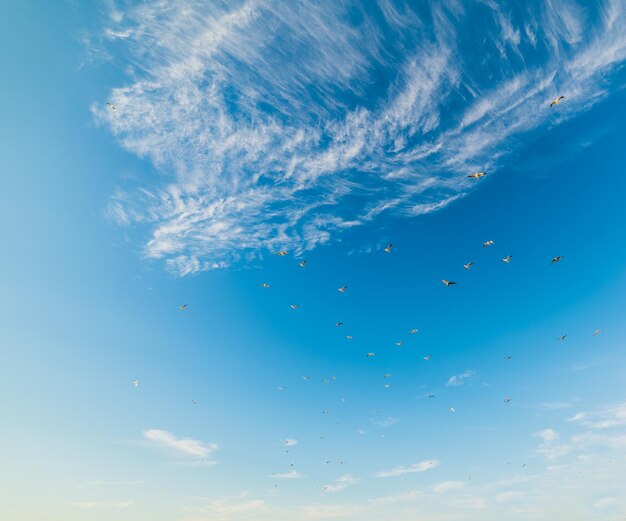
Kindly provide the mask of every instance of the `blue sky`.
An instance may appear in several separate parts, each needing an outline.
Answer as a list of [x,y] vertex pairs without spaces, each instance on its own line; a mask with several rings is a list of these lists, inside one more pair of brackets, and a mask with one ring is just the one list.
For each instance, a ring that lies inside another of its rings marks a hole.
[[[619,1],[583,2],[441,2],[250,2],[68,2],[45,5],[14,1],[1,5],[0,120],[2,323],[0,513],[11,520],[256,520],[323,519],[370,520],[622,519],[626,513],[626,396],[624,391],[626,275],[624,189],[626,10]],[[474,171],[488,172],[480,181],[466,179]]]

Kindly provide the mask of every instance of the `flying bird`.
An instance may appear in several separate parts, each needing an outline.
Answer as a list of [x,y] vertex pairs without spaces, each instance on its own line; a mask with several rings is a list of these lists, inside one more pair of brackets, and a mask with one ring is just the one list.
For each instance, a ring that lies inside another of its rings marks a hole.
[[467,262],[469,263],[463,265],[464,268],[466,269],[470,269],[473,265],[475,263],[471,262]]
[[483,247],[487,247],[493,245],[494,243],[494,241],[493,240],[489,240],[483,243]]
[[437,396],[434,394],[429,394],[427,397],[429,399],[434,398]]
[[568,334],[564,335],[563,335],[557,338],[558,340],[563,341],[566,339],[567,335]]
[[197,405],[197,401],[192,399],[192,401],[191,399],[192,405]]
[[281,250],[276,253],[277,256],[285,256],[289,253],[285,250]]
[[300,267],[305,267],[307,263],[307,260],[302,260],[299,264]]
[[349,340],[352,340],[353,338],[353,336],[351,335],[346,335],[345,338]]
[[593,333],[592,335],[595,336],[601,333],[602,331],[602,329],[596,329]]
[[112,104],[113,103],[107,102],[106,104],[110,111],[116,112],[117,111],[117,107]]
[[366,357],[374,357],[375,355],[375,353],[373,352],[368,352],[366,355]]
[[293,304],[289,306],[294,310],[295,310],[301,306],[298,304]]
[[338,287],[338,291],[342,293],[343,293],[347,290],[347,286],[343,286],[339,288]]
[[385,252],[387,253],[391,253],[391,251],[393,244],[391,244],[391,243],[387,245],[384,249]]
[[384,385],[385,388],[389,388],[390,386],[390,384],[386,383]]
[[455,413],[456,411],[454,407],[450,407],[449,411],[452,413]]
[[429,354],[425,356],[422,358],[426,361],[429,361],[431,359],[432,355],[433,354]]
[[565,257],[559,256],[557,256],[553,258],[551,262],[551,265],[555,263],[559,262]]
[[263,283],[260,285],[264,288],[270,288],[271,286],[267,283]]
[[309,376],[304,376],[301,378],[305,381],[309,380],[311,377]]
[[410,333],[411,335],[416,333],[420,330],[416,329],[412,329],[409,331],[409,335]]
[[441,279],[443,283],[447,286],[454,285],[458,284],[457,283],[452,281],[448,281],[444,279]]
[[512,356],[511,355],[507,355],[503,358],[506,360],[511,360],[512,358]]
[[400,347],[405,343],[402,341],[398,341],[394,343],[396,344],[395,345],[399,347]]
[[512,255],[508,255],[508,256],[502,259],[502,261],[508,264],[512,258]]
[[484,172],[476,172],[467,176],[468,178],[477,180],[486,175],[486,173]]
[[553,100],[550,104],[550,108],[551,107],[558,105],[564,98],[564,96],[558,96],[557,98]]
[[184,304],[179,306],[179,310],[181,311],[185,310],[188,306],[187,304]]
[[507,396],[507,397],[504,398],[504,402],[507,403],[509,403],[511,400],[511,398]]
[[385,375],[384,373],[384,378],[389,378],[393,375],[390,373],[386,373]]
[[140,385],[140,381],[137,379],[136,379],[132,381],[132,383],[134,387],[138,387]]
[[278,390],[280,391],[284,391],[286,388],[287,387],[280,385],[282,386],[278,386]]
[[337,326],[335,327],[339,327],[343,326],[343,322],[337,322],[335,325]]

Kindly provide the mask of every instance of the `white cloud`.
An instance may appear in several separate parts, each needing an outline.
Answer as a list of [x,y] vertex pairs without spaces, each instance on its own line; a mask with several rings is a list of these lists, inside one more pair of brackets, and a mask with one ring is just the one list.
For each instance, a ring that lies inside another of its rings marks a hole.
[[389,427],[399,422],[399,419],[392,417],[388,417],[381,420],[375,419],[371,419],[372,424],[385,428]]
[[475,372],[471,370],[467,370],[460,374],[451,376],[448,380],[446,386],[460,386],[464,384],[475,376]]
[[206,458],[219,447],[213,443],[206,444],[200,441],[189,438],[179,438],[173,434],[167,431],[156,429],[151,429],[143,432],[144,438],[161,446],[164,446],[187,455]]
[[558,439],[559,438],[559,434],[554,430],[550,428],[548,428],[541,431],[535,433],[534,436],[541,438],[543,441],[547,443],[552,442]]
[[520,491],[506,491],[499,494],[494,498],[497,503],[506,503],[513,500],[523,498],[524,494]]
[[432,469],[436,468],[439,464],[437,460],[426,460],[424,461],[407,466],[399,466],[387,471],[381,471],[374,474],[374,476],[379,477],[394,477],[410,473],[423,472]]
[[443,482],[433,485],[432,488],[433,492],[440,494],[445,493],[451,491],[455,491],[462,490],[465,486],[464,482],[456,481],[447,481]]
[[342,476],[336,480],[331,484],[325,485],[322,489],[326,492],[334,493],[345,489],[350,486],[359,483],[361,479],[348,474]]
[[[168,269],[181,276],[226,266],[236,260],[261,255],[268,249],[287,247],[296,253],[327,243],[343,230],[376,219],[383,211],[412,216],[439,210],[477,187],[466,179],[467,172],[476,169],[494,171],[522,146],[519,137],[540,128],[545,130],[584,111],[611,93],[606,83],[611,70],[626,59],[626,9],[616,0],[578,5],[555,0],[544,7],[530,8],[521,26],[505,4],[488,0],[489,10],[481,11],[483,63],[478,68],[462,46],[473,38],[453,2],[429,4],[424,13],[380,0],[382,15],[394,37],[390,37],[369,11],[345,0],[330,2],[248,1],[207,5],[181,0],[165,11],[160,0],[149,0],[124,11],[113,8],[103,35],[123,49],[132,73],[123,86],[114,89],[108,98],[118,109],[108,112],[102,102],[93,108],[97,119],[107,125],[126,149],[150,161],[161,175],[115,191],[105,213],[120,225],[143,225],[151,230],[144,251],[148,258],[163,259]],[[529,66],[521,60],[527,39],[538,52],[539,62]],[[557,110],[547,110],[547,102],[559,93],[567,97]],[[378,81],[381,69],[388,72],[382,88]],[[490,74],[483,74],[489,63],[498,63]],[[483,6],[467,5],[466,15]],[[372,189],[376,189],[376,202],[369,202]]]
[[269,477],[280,479],[297,479],[302,477],[300,473],[294,469],[293,469],[289,471],[289,472],[277,474],[273,474]]
[[622,506],[623,502],[621,499],[614,497],[605,497],[597,500],[593,503],[594,508],[602,510],[609,508]]

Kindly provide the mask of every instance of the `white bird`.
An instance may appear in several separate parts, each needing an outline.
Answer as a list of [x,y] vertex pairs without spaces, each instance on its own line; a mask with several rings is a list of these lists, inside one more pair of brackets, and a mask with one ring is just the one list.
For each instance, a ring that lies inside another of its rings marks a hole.
[[484,172],[476,172],[467,176],[468,178],[477,180],[486,175],[486,173]]
[[452,281],[448,281],[444,279],[441,279],[443,283],[447,286],[454,285],[458,284],[457,283]]
[[502,261],[508,264],[512,258],[512,255],[508,255],[508,256],[502,259]]
[[563,335],[557,338],[558,340],[563,341],[566,339],[567,335],[568,334],[564,335]]
[[374,357],[375,355],[375,353],[373,352],[368,352],[366,355],[366,357]]
[[299,264],[300,267],[305,267],[307,263],[307,260],[302,260]]
[[392,245],[391,243],[387,245],[384,250],[387,253],[391,253],[391,251],[393,244]]
[[137,379],[136,379],[132,381],[132,383],[134,387],[138,387],[140,385],[140,381]]
[[493,245],[494,243],[494,241],[493,240],[489,240],[483,243],[483,247],[487,247]]
[[553,258],[551,262],[551,265],[555,263],[559,262],[565,257],[559,256],[557,256]]
[[400,347],[405,343],[402,341],[398,341],[394,343],[396,344],[395,345],[399,347]]
[[337,326],[335,327],[339,327],[343,326],[343,322],[337,322],[335,325]]
[[276,253],[277,256],[285,256],[289,253],[285,250],[281,250]]
[[353,336],[351,335],[346,335],[345,338],[349,340],[352,340],[353,338]]
[[185,310],[188,306],[187,304],[184,304],[179,306],[179,310],[181,311]]
[[596,329],[593,333],[592,335],[595,336],[601,333],[602,331],[602,329]]
[[338,291],[342,293],[343,293],[347,290],[347,286],[343,286],[339,288],[338,287]]
[[384,385],[385,388],[389,388],[390,386],[390,384],[386,383]]
[[298,304],[293,304],[289,306],[294,310],[297,310],[295,309],[299,308],[300,305]]
[[305,381],[309,380],[311,377],[309,376],[304,376],[301,378]]
[[562,96],[559,96],[550,103],[550,107],[552,107],[558,105],[564,98],[564,96],[560,95]]
[[117,111],[117,107],[112,104],[113,103],[107,102],[106,104],[110,111],[116,112]]
[[409,331],[409,335],[410,333],[411,335],[416,333],[420,330],[416,329],[412,329]]
[[286,388],[287,387],[280,385],[282,386],[278,386],[278,390],[281,391],[285,390]]
[[509,403],[511,400],[511,398],[507,396],[507,397],[504,398],[504,402],[507,403]]
[[393,375],[390,373],[386,373],[385,375],[384,373],[384,378],[389,378]]
[[450,407],[449,411],[452,413],[455,413],[456,411],[454,407]]
[[431,359],[432,355],[433,354],[429,354],[425,356],[422,358],[426,361],[429,361]]
[[271,286],[267,283],[263,283],[260,285],[264,288],[270,288]]
[[475,263],[471,262],[467,262],[469,263],[463,265],[464,268],[466,269],[470,269],[473,265]]

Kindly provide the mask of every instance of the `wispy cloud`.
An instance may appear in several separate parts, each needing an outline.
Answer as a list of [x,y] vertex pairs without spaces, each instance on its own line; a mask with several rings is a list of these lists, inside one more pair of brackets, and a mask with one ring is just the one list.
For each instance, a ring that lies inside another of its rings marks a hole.
[[411,473],[415,473],[424,472],[428,470],[436,468],[439,464],[437,460],[427,460],[407,466],[399,466],[387,471],[381,471],[374,474],[375,477],[395,477],[406,474]]
[[[106,213],[122,226],[141,224],[151,233],[144,250],[148,258],[163,259],[170,270],[180,276],[225,266],[238,259],[261,255],[265,250],[285,247],[298,253],[331,241],[340,231],[374,220],[383,213],[414,215],[437,211],[471,191],[467,171],[477,169],[493,171],[523,145],[520,136],[547,129],[586,110],[610,94],[609,72],[626,58],[626,10],[619,0],[588,3],[539,2],[522,16],[512,7],[493,1],[464,5],[461,17],[457,1],[447,0],[417,7],[411,3],[379,1],[380,15],[346,0],[332,2],[251,0],[209,5],[183,0],[164,11],[161,1],[151,0],[122,9],[113,8],[103,38],[124,49],[130,75],[125,85],[113,89],[109,98],[118,111],[108,111],[101,102],[92,106],[97,119],[106,124],[126,149],[150,161],[161,174],[115,191]],[[481,18],[480,64],[474,58],[475,35],[466,22],[472,14]],[[559,93],[567,97],[557,111],[547,109],[547,102]],[[532,54],[533,66],[524,60]],[[484,74],[490,63],[498,64]]]
[[143,432],[144,438],[156,444],[186,455],[202,458],[208,458],[211,453],[217,450],[218,446],[213,443],[206,444],[198,440],[187,438],[180,438],[168,431],[156,429],[151,429]]
[[465,483],[458,481],[447,481],[443,482],[433,485],[432,488],[433,492],[438,493],[436,494],[441,494],[452,491],[456,491],[464,489]]
[[460,386],[466,383],[470,380],[475,376],[475,372],[471,370],[467,370],[460,374],[451,376],[448,380],[446,384],[448,386]]
[[324,486],[323,489],[326,492],[334,493],[345,489],[350,486],[360,483],[361,479],[348,474],[342,476],[336,480],[332,483]]
[[273,474],[269,477],[280,479],[297,479],[302,477],[300,473],[294,469],[293,469],[289,471],[290,472],[275,474]]

